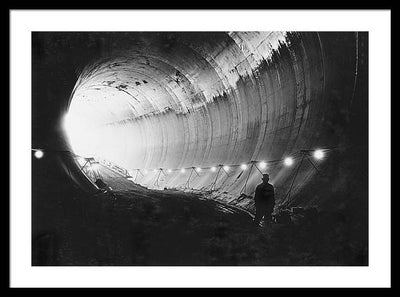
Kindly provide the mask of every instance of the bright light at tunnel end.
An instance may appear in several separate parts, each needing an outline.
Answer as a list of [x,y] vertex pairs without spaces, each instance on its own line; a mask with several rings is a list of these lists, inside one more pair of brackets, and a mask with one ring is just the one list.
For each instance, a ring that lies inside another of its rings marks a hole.
[[87,129],[85,129],[85,125],[81,119],[77,116],[78,115],[71,110],[64,116],[62,125],[64,132],[71,148],[75,154],[82,156],[91,156],[88,152],[89,145],[88,144]]

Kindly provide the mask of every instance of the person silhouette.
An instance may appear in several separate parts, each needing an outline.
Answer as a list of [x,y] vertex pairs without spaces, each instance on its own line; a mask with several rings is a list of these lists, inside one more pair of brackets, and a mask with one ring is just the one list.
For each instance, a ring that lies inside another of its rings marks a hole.
[[270,224],[272,219],[272,214],[275,205],[274,188],[269,182],[269,174],[263,174],[262,180],[263,182],[256,187],[254,200],[255,198],[256,213],[255,217],[253,221],[256,226],[259,226],[262,219],[264,216],[264,221],[266,224]]

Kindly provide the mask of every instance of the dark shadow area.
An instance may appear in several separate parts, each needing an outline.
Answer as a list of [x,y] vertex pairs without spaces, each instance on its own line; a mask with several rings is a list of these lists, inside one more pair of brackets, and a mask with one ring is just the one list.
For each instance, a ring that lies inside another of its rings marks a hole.
[[[269,228],[255,228],[252,223],[252,218],[244,212],[212,200],[205,200],[201,195],[169,190],[165,191],[155,191],[149,190],[126,181],[121,177],[109,175],[105,177],[105,183],[119,184],[121,189],[112,192],[89,195],[70,186],[68,182],[69,177],[54,170],[49,171],[45,163],[54,161],[49,154],[39,161],[33,161],[36,174],[33,179],[33,218],[32,265],[99,265],[220,265],[367,265],[367,250],[350,232],[352,221],[340,212],[319,211],[315,208],[299,208],[288,211],[288,216],[276,215],[276,222]],[[124,183],[132,184],[131,189],[125,189],[120,186]]]

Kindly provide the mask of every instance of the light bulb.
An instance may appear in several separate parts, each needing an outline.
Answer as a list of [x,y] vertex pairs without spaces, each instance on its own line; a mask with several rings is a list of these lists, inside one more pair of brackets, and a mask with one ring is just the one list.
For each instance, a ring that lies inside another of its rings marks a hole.
[[267,167],[267,163],[263,161],[262,160],[259,164],[261,169],[265,169]]
[[319,150],[315,150],[313,154],[314,158],[318,160],[323,159],[324,155],[324,152],[322,150],[318,149]]
[[38,159],[42,158],[44,154],[42,150],[36,150],[34,154],[34,156]]
[[284,164],[287,166],[291,166],[292,165],[294,161],[293,162],[293,158],[289,157],[288,157],[284,159]]

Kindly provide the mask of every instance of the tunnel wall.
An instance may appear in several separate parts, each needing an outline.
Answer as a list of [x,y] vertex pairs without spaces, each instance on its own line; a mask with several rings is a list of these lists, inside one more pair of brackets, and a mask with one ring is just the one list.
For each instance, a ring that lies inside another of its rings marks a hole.
[[[87,128],[87,150],[94,155],[111,161],[130,171],[136,182],[151,188],[184,188],[207,190],[215,182],[213,196],[249,209],[253,209],[252,198],[246,197],[237,198],[242,194],[252,195],[262,176],[257,169],[243,171],[238,164],[264,160],[269,165],[263,172],[268,172],[275,187],[279,203],[287,202],[287,193],[301,160],[298,151],[308,149],[345,147],[353,145],[351,139],[346,138],[346,129],[352,122],[352,110],[357,76],[359,41],[358,33],[274,32],[237,32],[231,33],[215,32],[211,33],[143,33],[132,38],[123,34],[113,38],[112,47],[103,53],[104,57],[86,68],[82,73],[76,85],[71,99],[69,111],[77,116],[80,132]],[[299,169],[291,194],[293,198],[320,173],[306,160]],[[221,164],[230,166],[229,172],[211,172],[209,168]],[[291,155],[296,161],[292,167],[285,167],[279,160]],[[191,174],[190,167],[202,167],[202,172]],[[328,150],[326,158],[335,158],[335,150]],[[160,168],[173,169],[170,173],[152,170]],[[136,169],[149,171],[142,176]],[[324,160],[317,164],[324,171]],[[180,172],[180,168],[187,168],[184,174]],[[301,203],[307,205],[307,200],[302,198]],[[296,204],[295,198],[290,202]]]

